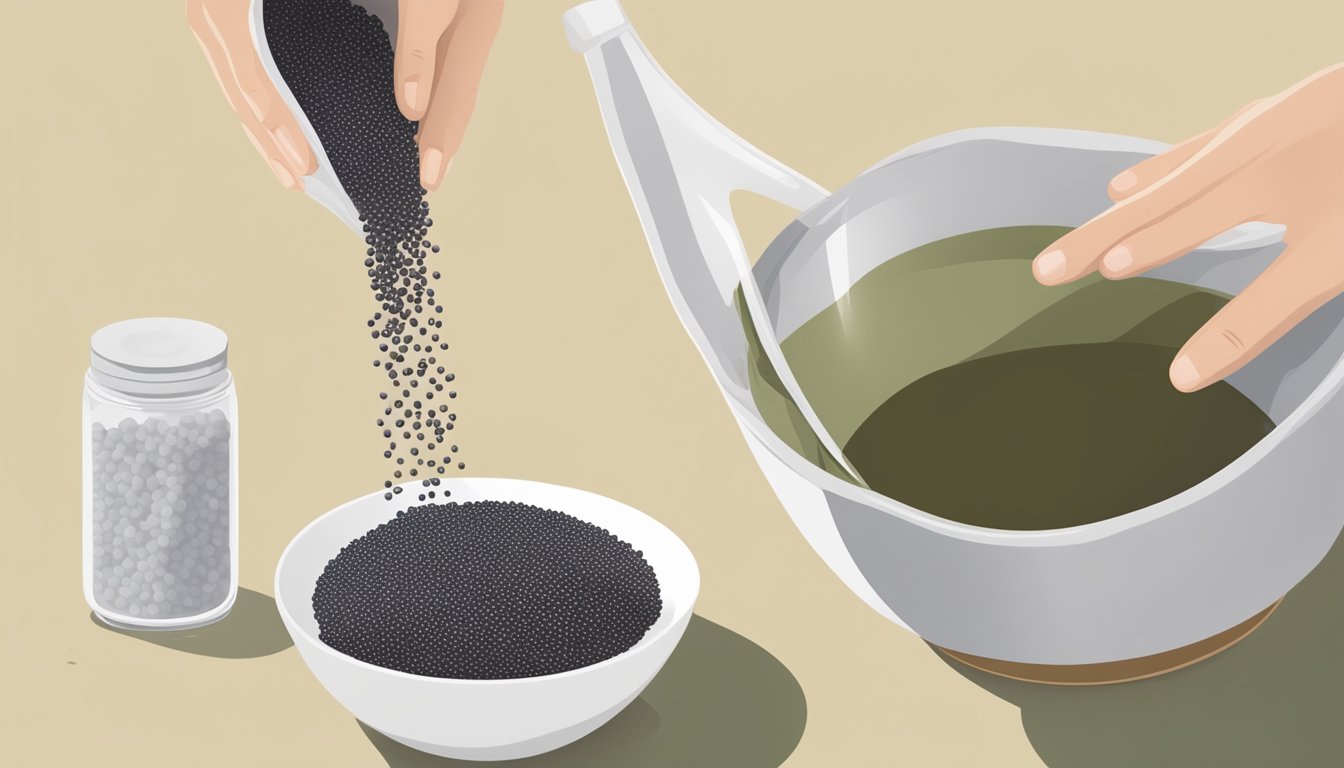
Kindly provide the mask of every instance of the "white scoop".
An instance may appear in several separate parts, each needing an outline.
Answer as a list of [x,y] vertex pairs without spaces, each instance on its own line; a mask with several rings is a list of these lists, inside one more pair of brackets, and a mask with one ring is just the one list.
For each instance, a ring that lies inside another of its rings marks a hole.
[[[363,228],[357,209],[339,180],[314,128],[281,75],[272,55],[265,35],[263,17],[263,0],[252,0],[249,15],[249,26],[253,41],[264,69],[286,106],[294,116],[317,161],[317,169],[303,179],[307,194],[333,213],[354,231],[362,236]],[[379,18],[394,44],[397,26],[397,0],[352,0]]]

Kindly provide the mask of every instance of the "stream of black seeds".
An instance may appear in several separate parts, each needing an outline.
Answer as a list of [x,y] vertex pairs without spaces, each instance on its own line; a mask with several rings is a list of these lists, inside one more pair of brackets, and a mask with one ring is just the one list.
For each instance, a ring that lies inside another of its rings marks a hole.
[[640,551],[601,528],[560,512],[515,502],[480,501],[413,506],[343,547],[318,578],[312,601],[322,643],[366,663],[414,674],[457,679],[508,679],[553,674],[594,664],[634,647],[663,611],[658,578]]
[[373,362],[387,376],[387,389],[379,394],[383,411],[375,424],[387,444],[382,456],[393,463],[386,499],[402,491],[396,483],[407,477],[442,475],[454,465],[466,469],[456,457],[457,445],[445,446],[447,433],[455,428],[456,415],[446,402],[458,396],[451,386],[455,379],[439,359],[450,347],[442,337],[442,305],[436,299],[437,270],[431,273],[426,263],[428,252],[439,253],[427,238],[432,221],[419,179],[419,157],[415,140],[418,124],[403,117],[396,102],[393,83],[394,49],[378,18],[348,0],[286,0],[263,4],[265,35],[278,69],[316,131],[336,175],[359,212],[366,238],[365,265],[378,309],[366,323],[380,355]]

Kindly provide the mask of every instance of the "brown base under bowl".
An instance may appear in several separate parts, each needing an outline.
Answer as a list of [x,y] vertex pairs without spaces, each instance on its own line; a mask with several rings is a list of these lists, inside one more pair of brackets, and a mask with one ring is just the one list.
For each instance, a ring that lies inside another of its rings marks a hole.
[[1255,630],[1282,603],[1280,599],[1260,613],[1237,625],[1202,641],[1161,653],[1132,659],[1101,663],[1074,665],[1053,665],[1012,662],[965,654],[937,646],[932,646],[940,653],[965,665],[1006,678],[1035,683],[1066,686],[1108,685],[1133,681],[1158,676],[1196,663],[1212,656],[1232,646]]

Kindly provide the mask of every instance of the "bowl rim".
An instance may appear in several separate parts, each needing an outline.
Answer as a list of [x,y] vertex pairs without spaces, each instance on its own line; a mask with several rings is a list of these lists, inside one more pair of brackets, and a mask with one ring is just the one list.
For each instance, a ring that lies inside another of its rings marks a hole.
[[[691,567],[686,583],[688,596],[683,605],[674,606],[674,611],[667,622],[655,632],[658,621],[632,646],[621,653],[593,664],[552,674],[518,678],[474,679],[435,677],[409,673],[365,662],[328,646],[291,617],[292,612],[285,603],[281,580],[288,558],[299,542],[322,522],[368,499],[382,496],[388,489],[383,489],[345,501],[312,520],[294,535],[284,549],[276,565],[273,583],[277,610],[291,636],[298,634],[309,645],[341,662],[396,678],[448,686],[500,686],[512,684],[530,684],[573,677],[619,663],[654,645],[689,617],[698,598],[700,583],[699,566],[692,551],[679,536],[659,520],[623,502],[588,490],[539,481],[502,477],[477,477],[442,478],[444,485],[460,482],[531,486],[537,489],[557,489],[584,494],[621,507],[641,517],[666,533],[670,541],[685,554]],[[422,485],[420,480],[400,484],[402,488],[417,488]],[[660,576],[660,593],[663,576],[655,568],[655,575]]]
[[[1106,519],[1069,527],[1032,530],[999,529],[968,524],[934,515],[830,474],[793,450],[757,414],[724,393],[727,404],[749,439],[754,439],[791,473],[818,489],[943,536],[977,544],[1015,548],[1049,548],[1077,546],[1107,539],[1181,512],[1229,486],[1277,448],[1336,397],[1344,385],[1344,360],[1336,361],[1307,396],[1262,439],[1224,467],[1188,489],[1134,511]],[[877,163],[808,210],[799,213],[794,221],[811,228],[844,203],[846,190],[857,180],[902,160],[964,144],[991,142],[1099,152],[1156,152],[1170,146],[1157,141],[1120,134],[1063,128],[989,126],[951,131],[918,142]],[[764,251],[758,267],[789,231],[785,227]],[[722,377],[715,361],[701,353],[716,379]]]

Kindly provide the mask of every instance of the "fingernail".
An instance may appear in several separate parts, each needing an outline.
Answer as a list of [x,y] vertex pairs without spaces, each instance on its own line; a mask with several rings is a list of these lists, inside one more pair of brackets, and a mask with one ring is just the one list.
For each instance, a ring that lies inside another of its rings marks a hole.
[[417,78],[413,78],[408,80],[404,83],[403,90],[404,99],[408,108],[417,113],[422,112],[422,106],[419,101],[419,83]]
[[430,148],[424,152],[421,164],[421,182],[423,186],[430,187],[436,185],[445,169],[443,168],[444,156],[443,152],[436,148]]
[[289,189],[296,189],[301,188],[293,174],[281,163],[277,160],[271,159],[269,164],[274,174],[282,185]]
[[1194,390],[1199,381],[1200,375],[1194,364],[1188,355],[1182,354],[1177,357],[1170,367],[1169,375],[1172,382],[1178,389],[1188,392]]
[[1126,246],[1122,244],[1116,246],[1106,253],[1102,260],[1102,264],[1109,272],[1116,273],[1121,273],[1127,269],[1132,265],[1134,260],[1130,249]]
[[308,163],[299,147],[299,143],[290,128],[283,125],[275,129],[274,134],[277,143],[295,168],[308,168]]
[[1059,250],[1052,250],[1037,257],[1034,264],[1037,275],[1043,281],[1052,282],[1064,277],[1066,262],[1065,254]]
[[1138,178],[1136,174],[1130,170],[1126,170],[1114,177],[1110,183],[1113,190],[1120,192],[1124,192],[1132,188],[1137,184]]

